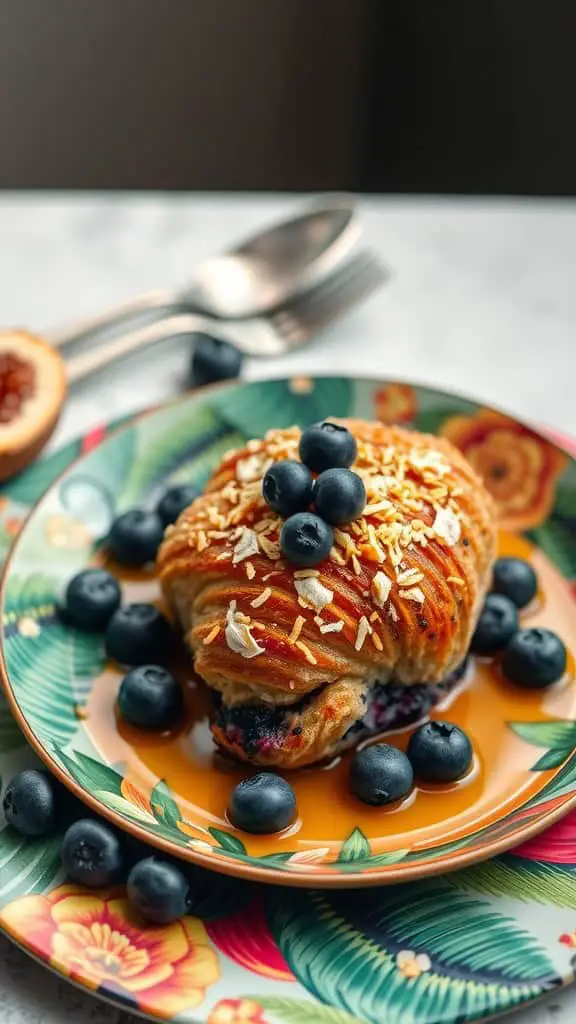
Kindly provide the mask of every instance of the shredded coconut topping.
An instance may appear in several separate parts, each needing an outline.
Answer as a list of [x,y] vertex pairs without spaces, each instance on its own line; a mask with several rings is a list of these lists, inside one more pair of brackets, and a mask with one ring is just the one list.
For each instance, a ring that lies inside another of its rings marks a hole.
[[435,535],[444,541],[450,547],[454,546],[459,540],[461,535],[461,527],[459,519],[451,509],[447,508],[437,508],[436,515],[432,528]]
[[375,575],[372,581],[372,593],[375,601],[379,607],[384,607],[389,596],[393,584],[383,571],[378,571]]
[[332,603],[334,596],[334,592],[323,585],[317,577],[304,577],[306,578],[295,579],[295,587],[299,596],[300,602],[304,602],[305,606],[309,606],[319,611]]
[[236,477],[238,481],[245,484],[258,480],[263,475],[266,470],[264,468],[266,460],[263,452],[257,452],[237,461],[236,466]]
[[244,526],[234,549],[232,563],[236,564],[250,557],[259,553],[258,538],[254,530]]
[[319,627],[320,633],[324,634],[341,632],[344,627],[344,623],[343,619],[338,621],[329,623],[324,623]]
[[413,587],[411,588],[406,588],[399,591],[399,595],[402,599],[411,601],[422,604],[425,600],[425,596],[422,590],[418,587]]
[[234,599],[229,605],[226,616],[225,639],[229,649],[247,659],[253,658],[265,652],[264,648],[260,646],[251,633],[250,619],[237,611],[237,604]]
[[355,643],[355,650],[359,652],[362,648],[366,638],[368,635],[373,633],[373,629],[368,620],[365,616],[362,616],[359,621]]
[[269,599],[272,595],[272,591],[270,587],[266,587],[264,591],[250,602],[252,608],[257,608],[265,604]]

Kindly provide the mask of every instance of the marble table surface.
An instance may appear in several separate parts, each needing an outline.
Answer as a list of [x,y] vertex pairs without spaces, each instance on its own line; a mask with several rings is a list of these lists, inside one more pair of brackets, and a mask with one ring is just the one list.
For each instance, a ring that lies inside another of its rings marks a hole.
[[[487,200],[368,197],[359,201],[367,239],[392,268],[389,284],[310,347],[280,359],[248,362],[245,375],[252,377],[296,372],[349,372],[414,380],[462,390],[520,415],[576,435],[576,202],[565,200]],[[285,214],[295,203],[294,196],[28,194],[0,193],[0,323],[42,330],[150,288],[184,281],[198,262],[263,222]],[[186,346],[176,341],[136,357],[74,389],[52,445],[56,445],[106,419],[145,407],[179,391],[186,377]],[[132,1024],[136,1019],[70,987],[0,937],[0,1024],[51,1024],[56,1022]],[[570,1024],[576,1013],[576,992],[568,989],[506,1018],[512,1024]]]

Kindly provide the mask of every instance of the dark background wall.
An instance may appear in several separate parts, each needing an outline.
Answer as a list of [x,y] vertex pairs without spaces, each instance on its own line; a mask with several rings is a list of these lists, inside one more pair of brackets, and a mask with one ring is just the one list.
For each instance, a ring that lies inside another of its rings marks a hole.
[[0,0],[0,188],[350,189],[384,191],[575,194],[576,190],[576,136],[574,130],[576,4],[571,0]]
[[376,0],[371,5],[370,85],[367,98],[368,117],[362,165],[362,186],[374,190],[491,193],[575,194],[576,190],[576,133],[573,128],[576,93],[576,4],[571,0]]

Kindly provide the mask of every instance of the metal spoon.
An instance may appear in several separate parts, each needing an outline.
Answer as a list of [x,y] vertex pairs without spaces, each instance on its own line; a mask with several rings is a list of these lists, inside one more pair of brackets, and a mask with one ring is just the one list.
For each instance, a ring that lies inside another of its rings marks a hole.
[[94,316],[78,320],[62,328],[47,332],[44,336],[56,347],[66,347],[86,335],[109,328],[128,318],[173,307],[201,313],[220,319],[241,319],[259,316],[283,305],[290,298],[310,289],[333,272],[349,254],[361,231],[351,197],[335,194],[316,199],[296,215],[250,237],[221,254],[202,263],[191,281],[183,287],[156,290],[142,295]]

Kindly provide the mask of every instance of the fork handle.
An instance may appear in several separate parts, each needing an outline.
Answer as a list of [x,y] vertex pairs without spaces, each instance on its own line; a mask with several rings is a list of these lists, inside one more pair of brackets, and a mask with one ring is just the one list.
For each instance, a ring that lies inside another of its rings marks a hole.
[[44,335],[54,348],[65,348],[72,345],[85,336],[114,326],[126,319],[154,311],[164,310],[177,305],[181,298],[181,293],[174,289],[158,289],[141,295],[112,307],[96,315],[80,318],[69,323],[62,327],[45,332]]
[[166,339],[195,332],[202,332],[223,341],[230,341],[229,337],[219,329],[218,322],[198,314],[180,314],[156,322],[116,338],[89,351],[70,358],[66,363],[66,371],[69,384],[77,383],[93,373],[107,366],[122,357],[146,348]]

